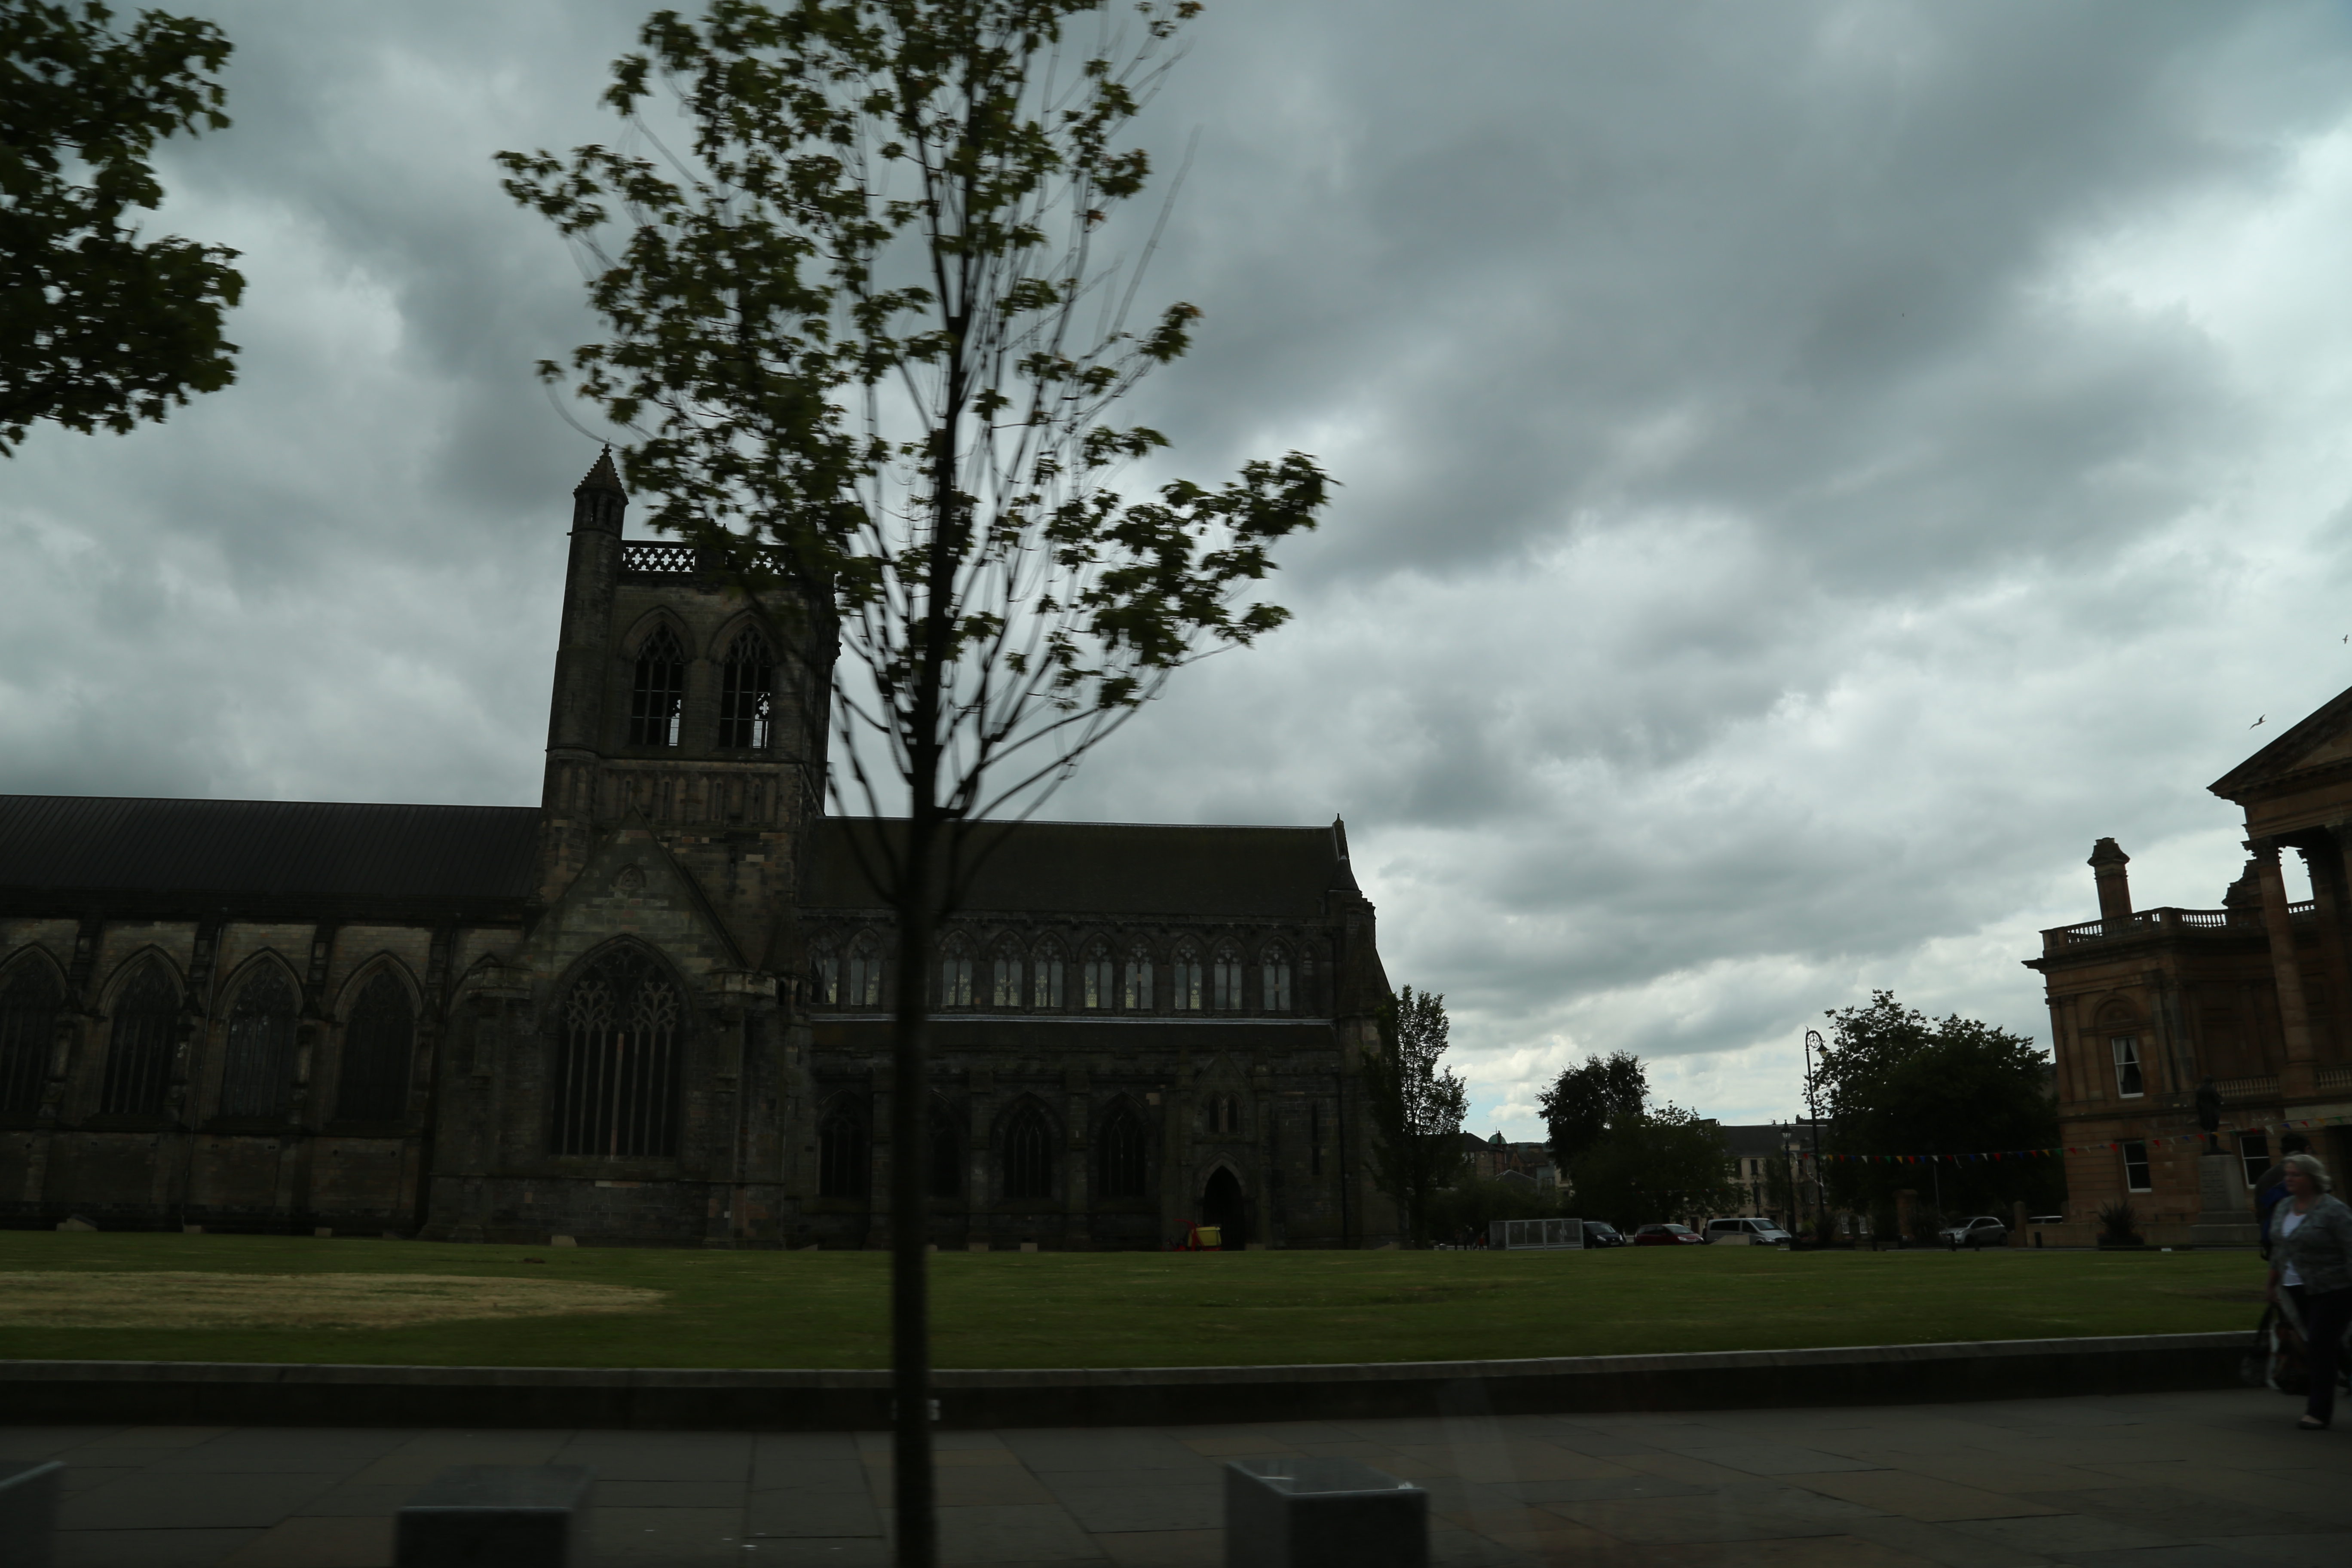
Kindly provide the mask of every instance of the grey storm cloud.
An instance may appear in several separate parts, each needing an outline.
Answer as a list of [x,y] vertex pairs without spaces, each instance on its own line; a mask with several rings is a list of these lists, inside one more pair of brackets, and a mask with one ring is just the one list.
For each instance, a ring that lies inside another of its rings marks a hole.
[[[1586,1050],[1638,1049],[1676,1099],[1733,1119],[1793,1112],[1800,1031],[1874,987],[2038,1033],[2033,931],[2091,908],[2083,855],[2101,833],[2125,839],[2143,902],[2214,903],[2237,866],[2230,814],[2201,787],[2253,746],[2252,715],[2295,716],[2348,682],[2345,357],[2352,352],[2352,25],[2325,5],[1599,4],[1256,0],[1211,8],[1138,134],[1183,181],[1141,296],[1204,307],[1193,355],[1147,384],[1131,411],[1175,441],[1169,470],[1211,479],[1247,457],[1314,451],[1345,484],[1325,528],[1286,552],[1275,593],[1297,619],[1258,648],[1206,661],[1097,755],[1052,805],[1054,815],[1150,820],[1347,821],[1394,978],[1447,994],[1481,1121],[1531,1133],[1535,1090]],[[239,384],[125,439],[42,433],[0,478],[0,789],[91,793],[522,802],[535,798],[568,491],[594,449],[551,409],[531,366],[593,336],[574,256],[498,190],[493,152],[615,138],[594,97],[642,14],[625,5],[203,5],[235,38],[230,132],[171,147],[163,226],[238,247],[250,280]],[[1140,258],[1152,208],[1111,237]]]

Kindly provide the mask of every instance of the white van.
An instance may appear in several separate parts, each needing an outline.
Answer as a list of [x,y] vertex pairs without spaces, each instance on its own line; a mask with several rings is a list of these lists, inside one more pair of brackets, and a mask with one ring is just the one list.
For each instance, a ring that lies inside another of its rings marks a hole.
[[1715,1218],[1708,1222],[1704,1232],[1705,1239],[1710,1243],[1727,1242],[1738,1245],[1757,1245],[1774,1246],[1785,1244],[1793,1239],[1789,1233],[1780,1229],[1770,1220],[1754,1217]]

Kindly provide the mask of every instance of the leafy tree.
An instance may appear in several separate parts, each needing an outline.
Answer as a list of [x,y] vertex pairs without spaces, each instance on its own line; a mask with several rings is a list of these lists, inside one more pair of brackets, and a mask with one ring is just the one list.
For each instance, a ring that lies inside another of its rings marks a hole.
[[1410,1239],[1417,1245],[1428,1238],[1433,1200],[1455,1176],[1465,1162],[1460,1133],[1467,1108],[1465,1082],[1438,1062],[1449,1044],[1449,1025],[1442,995],[1405,988],[1383,1011],[1380,1022],[1381,1050],[1363,1052],[1365,1094],[1376,1135],[1369,1158],[1376,1185],[1395,1202]]
[[1831,1161],[1823,1175],[1833,1202],[1871,1212],[1891,1211],[1895,1190],[1912,1187],[1944,1213],[2004,1212],[2020,1198],[2039,1209],[2063,1198],[2063,1166],[2053,1158],[1979,1162],[1977,1154],[2055,1146],[2059,1130],[2047,1056],[2026,1037],[1955,1015],[1937,1023],[1896,1002],[1889,991],[1875,991],[1869,1005],[1830,1011],[1831,1035],[1816,1064],[1811,1089],[1822,1110],[1824,1153],[1969,1155],[1929,1168]]
[[1734,1178],[1732,1158],[1717,1124],[1671,1104],[1615,1121],[1603,1136],[1585,1149],[1570,1169],[1574,1205],[1581,1217],[1605,1219],[1625,1232],[1644,1222],[1684,1223],[1738,1208],[1743,1194]]
[[1565,1069],[1550,1089],[1540,1094],[1538,1106],[1549,1131],[1548,1142],[1556,1169],[1565,1172],[1579,1157],[1614,1128],[1640,1118],[1649,1095],[1645,1069],[1637,1057],[1621,1050],[1605,1059],[1594,1055],[1580,1065]]
[[170,235],[142,242],[132,210],[156,208],[163,192],[148,161],[155,142],[174,133],[228,127],[218,73],[232,47],[213,23],[143,10],[126,34],[111,30],[112,12],[103,5],[0,0],[0,455],[14,454],[34,421],[47,418],[73,430],[129,432],[138,419],[163,420],[171,405],[232,383],[236,346],[223,340],[223,312],[240,300],[244,279],[227,265],[237,252]]
[[[867,875],[898,916],[894,1081],[927,1081],[927,961],[940,921],[960,902],[996,815],[1026,811],[1184,664],[1275,630],[1286,612],[1253,597],[1276,541],[1315,523],[1329,483],[1310,457],[1252,462],[1215,488],[1173,479],[1136,498],[1111,488],[1120,469],[1168,445],[1156,430],[1108,423],[1111,404],[1185,349],[1197,308],[1178,302],[1130,331],[1137,274],[1097,258],[1099,230],[1150,176],[1148,155],[1113,143],[1167,69],[1191,0],[714,0],[698,22],[655,13],[604,96],[656,156],[601,146],[499,156],[511,196],[547,216],[593,262],[588,295],[609,332],[541,374],[571,384],[625,433],[621,463],[631,488],[656,498],[652,521],[730,564],[737,584],[814,681],[831,683],[833,799],[852,813],[905,812],[902,825],[859,840]],[[891,1185],[896,1508],[901,1563],[933,1560],[922,1162],[899,1160]],[[682,146],[638,117],[657,79],[675,89],[687,129]],[[922,1147],[924,1096],[892,1097],[895,1145]]]
[[1486,1235],[1492,1220],[1524,1219],[1564,1216],[1571,1211],[1559,1188],[1542,1188],[1473,1174],[1462,1174],[1430,1197],[1427,1213],[1432,1237],[1444,1241],[1473,1239]]

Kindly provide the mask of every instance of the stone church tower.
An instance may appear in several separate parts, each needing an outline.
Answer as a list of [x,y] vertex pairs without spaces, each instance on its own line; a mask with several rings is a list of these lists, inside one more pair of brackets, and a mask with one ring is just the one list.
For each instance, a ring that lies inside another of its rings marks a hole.
[[[1360,1060],[1389,990],[1342,828],[1009,823],[923,974],[898,973],[890,912],[862,879],[856,837],[895,826],[824,816],[831,628],[784,605],[767,617],[687,545],[623,537],[626,497],[604,456],[575,489],[541,806],[535,808],[0,796],[0,1223],[401,1236],[534,1243],[865,1247],[880,1237],[892,1160],[927,1162],[930,1228],[941,1247],[1154,1247],[1195,1222],[1221,1224],[1228,1246],[1364,1246],[1390,1238],[1395,1222],[1369,1183]],[[925,991],[933,1017],[930,1136],[919,1151],[888,1147],[888,1012],[905,986]]]

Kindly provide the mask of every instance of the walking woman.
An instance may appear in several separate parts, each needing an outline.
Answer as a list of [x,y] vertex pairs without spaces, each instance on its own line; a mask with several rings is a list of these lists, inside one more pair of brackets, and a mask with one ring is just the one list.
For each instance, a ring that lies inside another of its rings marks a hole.
[[2323,1162],[2309,1153],[2293,1153],[2284,1158],[2286,1196],[2273,1214],[2269,1300],[2276,1303],[2283,1285],[2298,1312],[2305,1332],[2310,1387],[2306,1411],[2297,1425],[2304,1430],[2326,1429],[2332,1417],[2338,1366],[2347,1324],[2352,1324],[2352,1207],[2328,1194],[2332,1184]]

